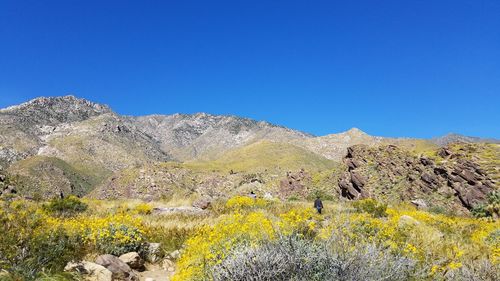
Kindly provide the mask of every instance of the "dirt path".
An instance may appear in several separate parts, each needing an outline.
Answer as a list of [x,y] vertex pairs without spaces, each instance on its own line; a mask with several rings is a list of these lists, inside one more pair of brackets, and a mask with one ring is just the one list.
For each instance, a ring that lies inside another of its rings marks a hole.
[[139,280],[142,281],[169,281],[173,274],[173,273],[166,270],[155,270],[153,271],[146,271],[139,273]]

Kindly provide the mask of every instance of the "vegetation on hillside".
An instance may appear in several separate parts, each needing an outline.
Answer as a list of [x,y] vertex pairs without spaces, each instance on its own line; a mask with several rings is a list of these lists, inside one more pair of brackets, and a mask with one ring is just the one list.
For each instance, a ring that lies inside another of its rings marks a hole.
[[180,199],[169,202],[110,201],[69,199],[40,203],[18,200],[2,202],[0,208],[0,267],[14,276],[28,280],[54,274],[61,278],[74,278],[60,273],[68,261],[87,258],[106,253],[117,255],[132,251],[144,253],[147,242],[161,242],[162,256],[178,249],[183,249],[181,257],[177,262],[174,280],[226,280],[232,274],[237,274],[244,280],[250,276],[280,276],[285,280],[305,279],[310,280],[377,280],[382,276],[397,280],[497,280],[500,266],[500,223],[492,219],[478,219],[440,215],[416,210],[409,205],[388,206],[372,200],[360,201],[354,204],[325,202],[326,209],[320,217],[308,203],[258,199],[254,200],[244,195],[227,200],[215,201],[204,215],[176,214],[158,215],[151,211],[154,206],[188,204]]

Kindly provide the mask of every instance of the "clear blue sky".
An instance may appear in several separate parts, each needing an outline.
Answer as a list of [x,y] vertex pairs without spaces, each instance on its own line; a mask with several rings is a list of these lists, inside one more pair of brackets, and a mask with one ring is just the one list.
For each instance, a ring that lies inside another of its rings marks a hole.
[[38,96],[56,96],[71,93],[94,101],[108,104],[118,113],[132,115],[206,112],[217,114],[233,114],[271,122],[319,135],[338,132],[355,126],[373,135],[392,136],[430,137],[452,132],[485,137],[500,137],[500,0],[360,1],[264,1],[250,0],[152,1],[0,0],[0,107],[19,103]]

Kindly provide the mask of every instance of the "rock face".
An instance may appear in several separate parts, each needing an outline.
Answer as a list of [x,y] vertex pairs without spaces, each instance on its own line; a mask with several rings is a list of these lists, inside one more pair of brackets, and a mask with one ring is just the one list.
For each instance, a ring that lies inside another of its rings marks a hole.
[[295,172],[287,172],[286,177],[280,181],[279,189],[279,193],[280,197],[285,198],[283,199],[290,198],[291,196],[295,196],[299,197],[307,195],[307,186],[311,181],[311,176],[303,169],[298,172],[294,173]]
[[485,201],[488,194],[496,189],[496,184],[479,165],[466,154],[453,152],[451,148],[444,148],[438,151],[436,160],[426,157],[420,157],[403,150],[394,145],[382,146],[374,148],[362,145],[358,145],[348,148],[347,155],[344,160],[346,170],[338,183],[342,196],[349,199],[359,199],[371,197],[387,202],[410,201],[420,208],[429,208],[428,203],[435,206],[444,204],[452,209],[464,212]]
[[128,265],[117,257],[112,255],[107,254],[99,256],[96,260],[96,264],[100,265],[112,272],[113,279],[121,280],[134,281],[138,280],[137,276]]

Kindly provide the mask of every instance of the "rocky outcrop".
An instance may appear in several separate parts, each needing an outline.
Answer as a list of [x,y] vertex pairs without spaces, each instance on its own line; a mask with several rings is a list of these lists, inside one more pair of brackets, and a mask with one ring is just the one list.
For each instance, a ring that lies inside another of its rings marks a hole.
[[310,174],[303,169],[298,172],[287,172],[285,178],[280,181],[279,188],[279,195],[283,198],[288,198],[292,196],[304,197],[307,193],[307,185],[311,182],[311,178]]
[[475,205],[485,202],[487,195],[496,189],[494,182],[480,165],[463,153],[455,153],[452,149],[445,147],[438,150],[437,154],[440,158],[436,160],[429,157],[418,156],[392,145],[376,147],[370,147],[362,145],[356,145],[348,148],[346,157],[344,159],[346,170],[338,183],[343,197],[350,199],[357,199],[372,197],[385,201],[410,201],[420,208],[429,208],[428,204],[437,204],[445,201],[451,209],[472,209]]
[[17,193],[16,187],[12,185],[8,180],[6,175],[0,172],[0,198],[4,198],[8,196],[16,195]]

